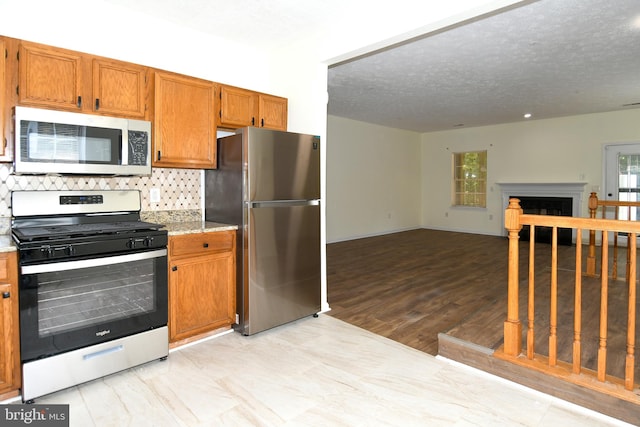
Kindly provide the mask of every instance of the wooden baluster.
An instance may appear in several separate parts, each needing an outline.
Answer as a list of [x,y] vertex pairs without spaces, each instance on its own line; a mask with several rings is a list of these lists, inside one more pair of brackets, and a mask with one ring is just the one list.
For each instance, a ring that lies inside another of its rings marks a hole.
[[552,227],[552,256],[551,271],[550,314],[549,345],[549,366],[556,366],[557,362],[557,227]]
[[[587,264],[586,275],[593,277],[596,275],[596,260],[595,237],[595,230],[589,230],[589,247],[588,251]],[[591,192],[588,203],[589,213],[590,218],[595,219],[598,205],[598,200],[597,196],[595,192]]]
[[518,298],[519,274],[518,270],[519,256],[518,239],[519,241],[519,232],[522,227],[519,216],[523,213],[519,203],[519,199],[511,198],[505,213],[505,227],[508,231],[509,244],[508,255],[508,306],[507,319],[504,323],[504,353],[513,357],[517,356],[521,353],[522,343],[522,325],[519,318]]
[[582,292],[582,275],[581,271],[582,259],[582,229],[576,229],[575,282],[574,309],[574,330],[573,353],[573,373],[578,375],[581,371],[581,314]]
[[[630,254],[629,235],[627,238],[627,258],[625,275],[625,279],[628,283],[630,276]],[[631,206],[628,206],[628,221],[631,221]]]
[[[617,279],[618,261],[618,232],[614,232],[613,235],[614,239],[613,246],[613,256],[612,275],[612,279],[615,280]],[[619,209],[617,206],[613,208],[615,212],[614,216],[617,221],[619,218]]]
[[528,279],[529,283],[528,294],[528,319],[527,342],[527,358],[531,360],[534,358],[535,347],[534,343],[535,339],[534,322],[535,313],[534,309],[535,303],[535,226],[530,224],[529,258],[529,272]]
[[627,337],[627,351],[625,363],[625,377],[624,381],[626,390],[633,390],[634,384],[635,349],[636,301],[636,233],[631,233],[628,237],[628,242],[629,254],[631,269],[629,270],[628,281],[629,290],[628,297],[628,314]]
[[597,380],[604,382],[606,377],[607,336],[608,295],[608,233],[604,230],[602,233],[602,251],[601,274],[601,294],[600,317],[599,343],[597,365]]

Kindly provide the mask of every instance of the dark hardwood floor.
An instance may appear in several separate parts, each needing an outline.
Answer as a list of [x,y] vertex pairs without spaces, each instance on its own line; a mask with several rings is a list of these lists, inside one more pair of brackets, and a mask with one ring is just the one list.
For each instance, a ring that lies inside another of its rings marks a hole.
[[[409,231],[330,244],[327,247],[327,266],[328,298],[332,316],[436,356],[438,349],[438,333],[448,331],[466,320],[471,320],[478,311],[485,311],[503,299],[506,294],[507,272],[507,238],[499,237],[420,229]],[[486,336],[481,341],[491,347],[502,339],[486,327],[475,331]],[[500,320],[501,327],[506,306],[492,310]]]
[[[331,311],[327,314],[433,355],[438,355],[438,334],[443,333],[495,351],[502,343],[507,304],[507,270],[508,240],[504,237],[420,229],[403,232],[330,244],[327,246],[328,298]],[[559,359],[571,362],[571,343],[573,339],[573,306],[575,246],[558,246],[558,282],[559,286],[558,325]],[[621,377],[625,352],[627,288],[624,281],[610,281],[607,373]],[[549,284],[551,257],[551,245],[539,242],[536,246],[536,352],[547,356],[549,323]],[[600,279],[583,278],[583,360],[589,368],[595,369],[599,322]],[[520,242],[520,316],[526,333],[526,314],[528,242]],[[640,378],[640,370],[636,369],[636,378]],[[583,262],[587,259],[585,244]],[[635,341],[640,342],[640,333]]]

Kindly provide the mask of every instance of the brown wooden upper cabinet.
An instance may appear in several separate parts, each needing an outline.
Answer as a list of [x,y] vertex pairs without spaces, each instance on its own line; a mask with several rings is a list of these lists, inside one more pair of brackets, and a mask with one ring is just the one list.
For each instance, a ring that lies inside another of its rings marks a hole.
[[287,99],[271,95],[263,94],[259,94],[258,97],[260,122],[259,127],[267,128],[285,131],[287,130],[287,117],[288,113],[287,106],[288,102]]
[[105,114],[132,117],[145,118],[146,114],[147,80],[147,68],[115,61],[94,58],[92,66],[93,80],[92,90],[93,94],[92,105],[93,111]]
[[224,85],[220,85],[219,90],[220,110],[218,116],[218,126],[233,129],[248,126],[263,127],[273,129],[287,131],[287,99],[239,88]]
[[5,127],[8,126],[7,120],[8,114],[5,114],[7,94],[6,89],[6,62],[7,50],[5,40],[0,37],[0,162],[5,161],[11,161],[9,157],[9,142],[10,136],[5,133]]
[[29,42],[20,42],[18,57],[18,104],[46,108],[96,114],[101,114],[140,119],[147,118],[146,100],[148,92],[147,78],[148,68],[138,65]]
[[216,140],[215,99],[215,86],[213,82],[172,73],[156,71],[154,78],[155,95],[154,101],[153,140],[153,157],[152,166],[157,167],[167,167],[205,169],[211,169],[216,167]]

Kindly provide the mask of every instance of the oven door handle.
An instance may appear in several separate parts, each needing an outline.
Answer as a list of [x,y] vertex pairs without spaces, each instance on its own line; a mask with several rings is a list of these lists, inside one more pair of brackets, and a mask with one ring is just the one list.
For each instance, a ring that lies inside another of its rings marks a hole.
[[53,272],[95,267],[115,264],[135,261],[162,257],[167,255],[167,249],[160,249],[152,251],[107,257],[102,257],[87,259],[72,261],[59,262],[47,264],[30,265],[21,267],[21,272],[23,275],[44,273]]

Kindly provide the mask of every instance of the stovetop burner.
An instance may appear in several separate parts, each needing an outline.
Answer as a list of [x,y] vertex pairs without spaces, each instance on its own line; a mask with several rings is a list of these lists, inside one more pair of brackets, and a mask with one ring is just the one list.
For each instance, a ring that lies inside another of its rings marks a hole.
[[94,257],[167,248],[167,231],[163,229],[163,225],[142,221],[140,217],[140,192],[135,190],[80,191],[21,191],[12,193],[12,211],[13,215],[12,230],[13,238],[18,247],[21,264],[75,259],[83,257]]
[[109,222],[85,224],[58,225],[26,227],[14,227],[13,232],[20,241],[53,240],[76,237],[109,234],[127,233],[139,231],[159,230],[163,225],[140,221],[126,221],[122,222]]

